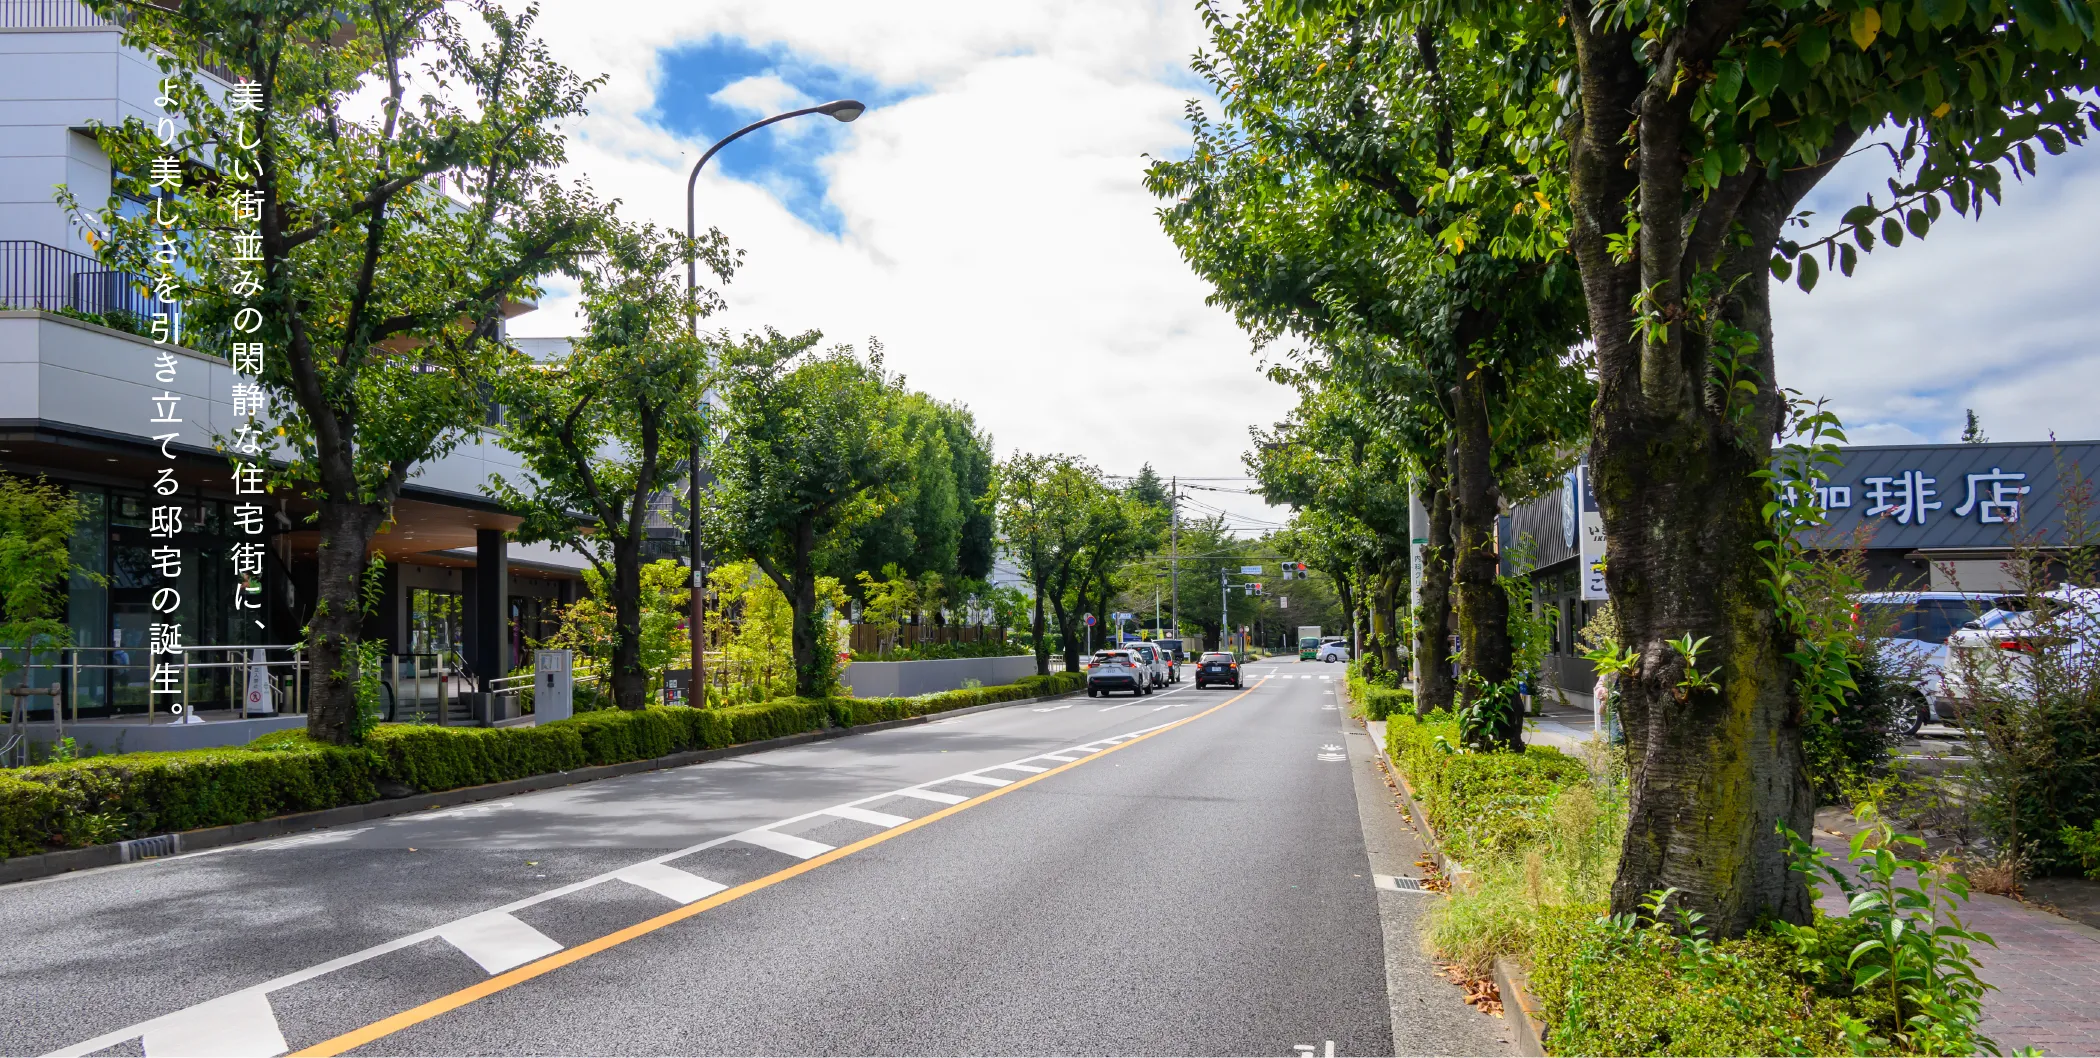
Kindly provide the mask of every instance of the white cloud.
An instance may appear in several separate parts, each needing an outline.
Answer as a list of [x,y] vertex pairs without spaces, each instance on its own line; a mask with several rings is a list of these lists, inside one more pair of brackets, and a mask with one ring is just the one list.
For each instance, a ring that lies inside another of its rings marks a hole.
[[[1853,278],[1828,272],[1810,296],[1790,287],[1775,290],[1774,305],[1779,381],[1813,396],[1829,395],[1856,443],[1944,443],[1959,440],[1965,408],[1975,408],[1992,441],[2100,438],[2100,298],[2094,294],[2094,277],[2100,274],[2100,160],[2089,147],[2042,161],[2040,175],[2022,183],[2005,180],[2004,205],[1987,210],[1979,222],[1945,211],[1926,239],[1864,254]],[[1846,162],[1809,203],[1826,222],[1873,190],[1885,202],[1886,159],[1867,153]]]
[[[1152,215],[1157,204],[1140,185],[1146,155],[1186,150],[1181,108],[1192,91],[1185,65],[1202,28],[1183,2],[1053,4],[736,2],[633,5],[609,18],[605,5],[549,5],[541,29],[560,58],[581,73],[611,75],[573,134],[571,168],[633,217],[684,227],[684,172],[705,144],[681,141],[651,123],[662,51],[720,36],[872,78],[907,95],[845,127],[841,148],[818,163],[843,224],[836,238],[799,221],[762,188],[708,171],[697,192],[700,226],[719,225],[749,257],[727,292],[732,308],[711,323],[733,329],[820,327],[831,341],[884,340],[888,365],[930,394],[970,405],[1002,451],[1072,451],[1123,474],[1150,460],[1162,474],[1239,475],[1249,426],[1273,423],[1295,403],[1290,391],[1266,380],[1229,315],[1202,304],[1207,288],[1190,274]],[[807,104],[779,68],[721,88],[716,101],[754,113]],[[556,289],[539,310],[514,322],[518,334],[555,335],[573,330],[573,302]],[[1233,509],[1262,514],[1258,500],[1235,497]]]
[[756,118],[810,105],[814,101],[773,72],[746,77],[730,83],[714,93],[711,98],[723,105],[744,111]]

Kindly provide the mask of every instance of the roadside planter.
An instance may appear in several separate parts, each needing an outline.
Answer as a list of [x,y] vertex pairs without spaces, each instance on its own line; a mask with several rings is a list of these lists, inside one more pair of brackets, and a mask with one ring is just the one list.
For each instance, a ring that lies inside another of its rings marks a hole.
[[846,665],[840,680],[855,698],[910,697],[959,689],[972,679],[987,687],[1013,683],[1034,674],[1035,658],[1031,655],[890,662],[856,661]]

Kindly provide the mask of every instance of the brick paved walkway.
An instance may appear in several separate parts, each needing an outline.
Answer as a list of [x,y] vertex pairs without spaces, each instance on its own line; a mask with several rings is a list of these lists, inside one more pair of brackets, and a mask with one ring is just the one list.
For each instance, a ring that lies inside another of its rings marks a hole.
[[[2100,1055],[2100,930],[2025,905],[2009,898],[1975,893],[1963,914],[1964,924],[1994,938],[1997,948],[1980,947],[1981,977],[1998,989],[1986,995],[1983,1031],[2008,1052],[2026,1046],[2040,1047],[2050,1055]],[[1819,824],[1815,843],[1840,858],[1849,849],[1848,839],[1827,834]],[[1844,902],[1826,885],[1819,906],[1829,914],[1844,914]]]

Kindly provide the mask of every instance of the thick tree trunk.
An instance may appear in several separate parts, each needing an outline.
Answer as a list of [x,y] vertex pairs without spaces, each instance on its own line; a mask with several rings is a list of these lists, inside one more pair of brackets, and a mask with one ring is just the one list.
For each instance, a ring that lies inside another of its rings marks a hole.
[[320,511],[320,538],[316,555],[318,576],[315,609],[310,625],[310,683],[307,732],[314,740],[341,745],[351,743],[357,736],[358,645],[363,621],[361,583],[369,543],[383,516],[372,505],[323,499]]
[[1377,576],[1373,593],[1373,627],[1377,629],[1375,647],[1381,665],[1387,672],[1403,672],[1401,645],[1402,631],[1398,617],[1400,596],[1406,585],[1409,573],[1408,557],[1404,552],[1386,562]]
[[1522,749],[1522,716],[1510,686],[1512,645],[1508,629],[1509,608],[1507,594],[1498,582],[1499,568],[1496,535],[1500,507],[1490,456],[1492,444],[1486,401],[1486,368],[1462,362],[1462,378],[1453,390],[1449,484],[1456,548],[1453,572],[1461,648],[1461,668],[1471,679],[1472,687],[1460,686],[1460,696],[1469,702],[1474,694],[1497,696],[1505,703],[1488,736],[1500,750]]
[[[1598,354],[1600,395],[1593,414],[1591,468],[1608,538],[1607,577],[1621,643],[1637,653],[1638,664],[1619,684],[1633,786],[1628,830],[1611,902],[1614,913],[1635,912],[1650,891],[1673,887],[1719,936],[1737,936],[1765,917],[1805,924],[1812,911],[1805,882],[1789,870],[1779,824],[1807,834],[1815,802],[1803,768],[1802,732],[1783,640],[1755,545],[1770,536],[1762,514],[1770,441],[1783,415],[1772,364],[1767,261],[1786,215],[1857,137],[1840,135],[1821,165],[1790,170],[1775,183],[1755,164],[1704,196],[1686,199],[1683,141],[1691,101],[1660,72],[1652,82],[1633,56],[1631,37],[1590,22],[1588,2],[1567,3],[1581,70],[1581,118],[1571,141],[1572,249],[1580,269]],[[1739,408],[1710,358],[1709,334],[1680,322],[1652,341],[1637,334],[1631,306],[1643,292],[1669,320],[1696,318],[1686,304],[1696,274],[1713,269],[1712,288],[1733,292],[1717,313],[1757,342],[1736,376],[1756,380],[1761,390],[1749,408]],[[1707,638],[1697,664],[1719,684],[1719,691],[1685,692],[1686,660],[1668,641]],[[1606,239],[1624,231],[1629,195],[1642,216],[1637,256],[1615,260]],[[1732,30],[1707,24],[1679,44],[1710,48]],[[1628,114],[1639,115],[1637,151],[1630,165],[1624,140]],[[1701,68],[1708,55],[1672,53],[1689,68]],[[1739,9],[1714,8],[1707,18],[1739,19]]]
[[641,710],[647,705],[648,673],[641,662],[640,639],[640,576],[639,543],[630,539],[615,543],[612,593],[615,615],[615,632],[612,665],[612,687],[615,703],[622,710]]
[[1424,717],[1437,710],[1453,710],[1455,683],[1452,675],[1450,641],[1451,623],[1452,541],[1450,496],[1444,467],[1430,467],[1424,483],[1429,519],[1428,534],[1423,551],[1423,578],[1416,618],[1416,715]]
[[1037,665],[1036,674],[1042,676],[1050,675],[1049,660],[1049,648],[1045,618],[1044,589],[1042,583],[1036,583],[1033,610],[1032,634]]

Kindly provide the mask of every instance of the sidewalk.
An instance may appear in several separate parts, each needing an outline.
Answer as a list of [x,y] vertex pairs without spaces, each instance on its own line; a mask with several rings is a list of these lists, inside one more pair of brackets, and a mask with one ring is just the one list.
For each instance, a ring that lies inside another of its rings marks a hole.
[[[2004,897],[1975,892],[1961,915],[1965,926],[1991,936],[1998,946],[1978,948],[1981,978],[1998,989],[1985,997],[1982,1030],[2008,1052],[2030,1045],[2056,1055],[2100,1055],[2100,930]],[[1841,859],[1849,849],[1849,836],[1857,824],[1843,809],[1826,809],[1818,814],[1814,844]],[[1826,885],[1817,906],[1832,916],[1845,914],[1845,903],[1832,887]]]

